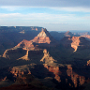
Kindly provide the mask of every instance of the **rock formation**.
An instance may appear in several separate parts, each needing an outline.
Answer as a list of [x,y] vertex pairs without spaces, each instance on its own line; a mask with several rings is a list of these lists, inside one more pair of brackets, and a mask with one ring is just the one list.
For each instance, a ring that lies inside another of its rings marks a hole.
[[90,60],[87,61],[87,66],[90,66]]
[[42,30],[32,41],[36,43],[45,43],[49,44],[57,42],[54,40],[54,39],[46,29],[42,29]]
[[49,51],[48,53],[46,49],[43,50],[44,55],[40,61],[43,62],[49,66],[50,65],[51,66],[55,65],[55,61],[56,63],[57,61],[53,59],[54,58],[50,56],[49,53]]
[[17,77],[16,78],[22,75],[27,74],[31,74],[31,72],[28,65],[21,65],[23,66],[18,66],[11,68],[10,72],[15,76],[13,77]]
[[76,52],[78,48],[79,45],[80,47],[80,37],[77,37],[73,36],[71,40],[72,40],[71,47],[74,48],[74,52]]
[[[80,67],[79,64],[82,59],[79,59],[77,54],[78,54],[79,53],[75,51],[82,49],[82,48],[79,49],[79,47],[89,46],[90,44],[86,39],[82,37],[78,37],[74,36],[73,37],[69,36],[69,32],[68,31],[65,35],[68,37],[64,37],[61,41],[61,48],[59,43],[57,47],[47,47],[48,45],[53,46],[56,44],[55,40],[53,38],[46,29],[42,29],[42,31],[33,39],[29,41],[24,39],[25,40],[21,41],[18,45],[17,44],[14,48],[8,49],[4,52],[3,57],[5,58],[9,58],[8,60],[11,62],[8,64],[12,66],[12,69],[10,71],[13,76],[17,79],[17,77],[19,77],[17,81],[19,80],[20,83],[21,81],[25,82],[29,80],[25,78],[27,77],[22,75],[31,75],[31,74],[40,79],[44,79],[43,80],[48,77],[51,77],[53,79],[52,82],[56,82],[58,83],[57,86],[57,88],[59,84],[61,90],[63,85],[63,89],[66,86],[68,86],[68,88],[76,88],[82,85],[86,82],[86,78],[80,72],[81,76],[76,72],[74,71],[77,67],[77,62],[79,67]],[[68,55],[68,50],[67,52],[62,51],[64,50],[66,51],[67,49],[68,48],[63,48],[64,46],[72,49],[73,47],[75,53],[70,52],[70,55]],[[87,66],[90,66],[90,60],[88,61],[87,62]],[[34,67],[34,64],[32,69],[31,66],[28,64],[32,64],[33,62],[35,65]],[[39,44],[40,45],[41,45],[43,44],[46,46],[40,48]],[[60,63],[66,64],[60,67]],[[77,55],[77,58],[73,58],[75,54],[76,55]],[[20,66],[15,66],[17,65],[22,65]],[[72,65],[73,67],[74,65],[74,70],[73,69]],[[84,60],[82,63],[85,62]],[[65,55],[66,57],[63,56]],[[68,64],[70,63],[71,65]],[[59,51],[60,49],[61,51]],[[49,53],[50,51],[50,55]],[[67,57],[66,55],[67,53]],[[14,63],[15,61],[15,65]],[[55,60],[56,59],[58,60]],[[85,71],[85,68],[84,69]],[[5,79],[6,81],[6,78]]]
[[[13,51],[19,48],[23,48],[22,49],[27,51],[25,55],[21,57],[20,56],[17,60],[21,59],[28,60],[29,60],[28,56],[28,52],[31,50],[35,50],[39,49],[38,46],[38,44],[45,44],[46,47],[48,44],[52,45],[53,44],[57,44],[55,43],[56,41],[54,39],[47,30],[42,28],[42,31],[33,39],[29,41],[24,39],[25,40],[23,40],[19,43],[17,44],[19,45],[17,45],[13,48],[5,50],[4,54],[3,55],[4,58],[8,58],[7,57],[9,58],[7,54],[10,50]],[[47,45],[46,46],[46,44],[47,44]]]
[[71,47],[75,50],[73,51],[76,52],[80,43],[80,37],[72,36],[74,37],[64,37],[61,41],[62,44],[66,47],[70,46]]
[[28,53],[29,51],[27,49],[26,55],[23,56],[17,59],[18,61],[19,59],[26,60],[26,61],[31,59],[28,58]]
[[71,32],[67,31],[64,35],[64,37],[70,37],[74,36]]
[[83,37],[78,36],[80,37],[78,37],[74,36],[72,37],[65,37],[61,40],[61,44],[66,47],[70,46],[71,47],[75,50],[73,51],[76,52],[79,46],[80,47],[89,47],[90,43],[90,42]]
[[14,47],[17,48],[23,48],[25,50],[32,50],[36,49],[37,44],[35,47],[33,43],[39,43],[46,44],[44,43],[49,44],[52,42],[53,43],[57,42],[54,40],[54,39],[47,30],[42,28],[42,31],[33,39],[29,41],[28,40],[24,40],[20,42],[17,46]]
[[31,41],[25,40],[21,41],[17,46],[14,47],[17,48],[23,48],[25,50],[31,50],[35,49],[35,48],[32,41],[30,40]]

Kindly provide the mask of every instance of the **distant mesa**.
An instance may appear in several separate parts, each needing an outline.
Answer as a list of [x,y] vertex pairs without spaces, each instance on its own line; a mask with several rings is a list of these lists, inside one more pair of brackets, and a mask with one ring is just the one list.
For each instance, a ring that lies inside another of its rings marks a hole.
[[33,30],[39,31],[38,30],[38,28],[31,27],[32,29]]
[[56,40],[60,40],[64,38],[65,37],[69,37],[76,36],[69,31],[65,32],[60,32],[62,33],[55,31],[51,31],[50,33]]
[[70,37],[74,36],[71,32],[67,31],[64,35],[66,37]]

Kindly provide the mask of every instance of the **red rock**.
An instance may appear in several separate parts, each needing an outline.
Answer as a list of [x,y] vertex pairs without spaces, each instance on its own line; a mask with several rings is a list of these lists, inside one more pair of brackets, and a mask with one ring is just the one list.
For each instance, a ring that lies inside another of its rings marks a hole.
[[56,41],[54,39],[46,29],[43,30],[42,28],[42,30],[32,41],[36,43],[45,43],[50,44],[51,42],[54,43]]

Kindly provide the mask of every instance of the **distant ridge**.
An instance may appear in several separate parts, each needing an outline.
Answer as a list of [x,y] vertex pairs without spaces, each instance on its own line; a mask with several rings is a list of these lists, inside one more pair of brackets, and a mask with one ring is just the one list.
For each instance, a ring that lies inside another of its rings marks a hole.
[[65,37],[69,37],[76,36],[69,31],[65,32],[63,32],[51,31],[50,33],[56,40],[60,40]]

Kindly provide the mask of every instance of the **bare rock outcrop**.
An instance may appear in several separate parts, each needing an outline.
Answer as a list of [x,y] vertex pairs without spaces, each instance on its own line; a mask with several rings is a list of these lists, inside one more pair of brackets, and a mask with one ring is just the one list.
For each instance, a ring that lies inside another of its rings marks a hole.
[[50,34],[46,29],[42,29],[42,30],[32,41],[36,43],[46,43],[49,44],[57,42],[56,41]]
[[90,66],[90,60],[87,61],[87,66]]
[[31,72],[28,65],[22,65],[24,66],[18,66],[14,67],[9,71],[15,76],[13,77],[18,77],[25,74],[31,74]]
[[45,63],[46,64],[51,66],[56,64],[54,63],[58,61],[54,60],[52,56],[50,56],[49,51],[48,53],[46,49],[43,50],[44,55],[40,61]]
[[26,55],[23,56],[17,59],[17,60],[21,59],[24,60],[28,61],[26,60],[30,60],[28,56],[28,52],[29,52],[27,49]]
[[86,35],[88,34],[84,35],[81,35],[81,36],[86,38],[90,40],[90,35]]
[[66,47],[71,47],[75,50],[73,51],[76,52],[78,48],[78,47],[82,47],[87,48],[85,47],[90,47],[90,41],[86,40],[84,37],[78,36],[79,37],[74,36],[72,37],[65,37],[61,40],[61,44]]
[[60,83],[63,83],[61,85],[64,83],[63,88],[64,86],[65,88],[64,84],[65,85],[69,84],[67,85],[72,88],[76,88],[82,86],[86,81],[85,77],[83,76],[81,76],[74,72],[71,65],[66,65],[62,67],[60,66],[61,67],[57,66],[49,66],[46,64],[44,64],[44,67],[48,69],[48,71],[53,73],[54,75],[54,79]]
[[32,41],[30,40],[31,41],[25,40],[21,41],[17,46],[14,47],[18,48],[16,47],[23,48],[25,50],[31,50],[35,49],[35,48]]
[[76,52],[78,48],[79,45],[80,47],[80,37],[72,36],[74,37],[64,37],[61,41],[62,44],[66,47],[70,46],[71,47],[75,50],[73,51]]
[[77,37],[73,36],[71,40],[72,40],[71,47],[74,48],[74,52],[76,52],[78,48],[79,45],[80,47],[80,37]]

